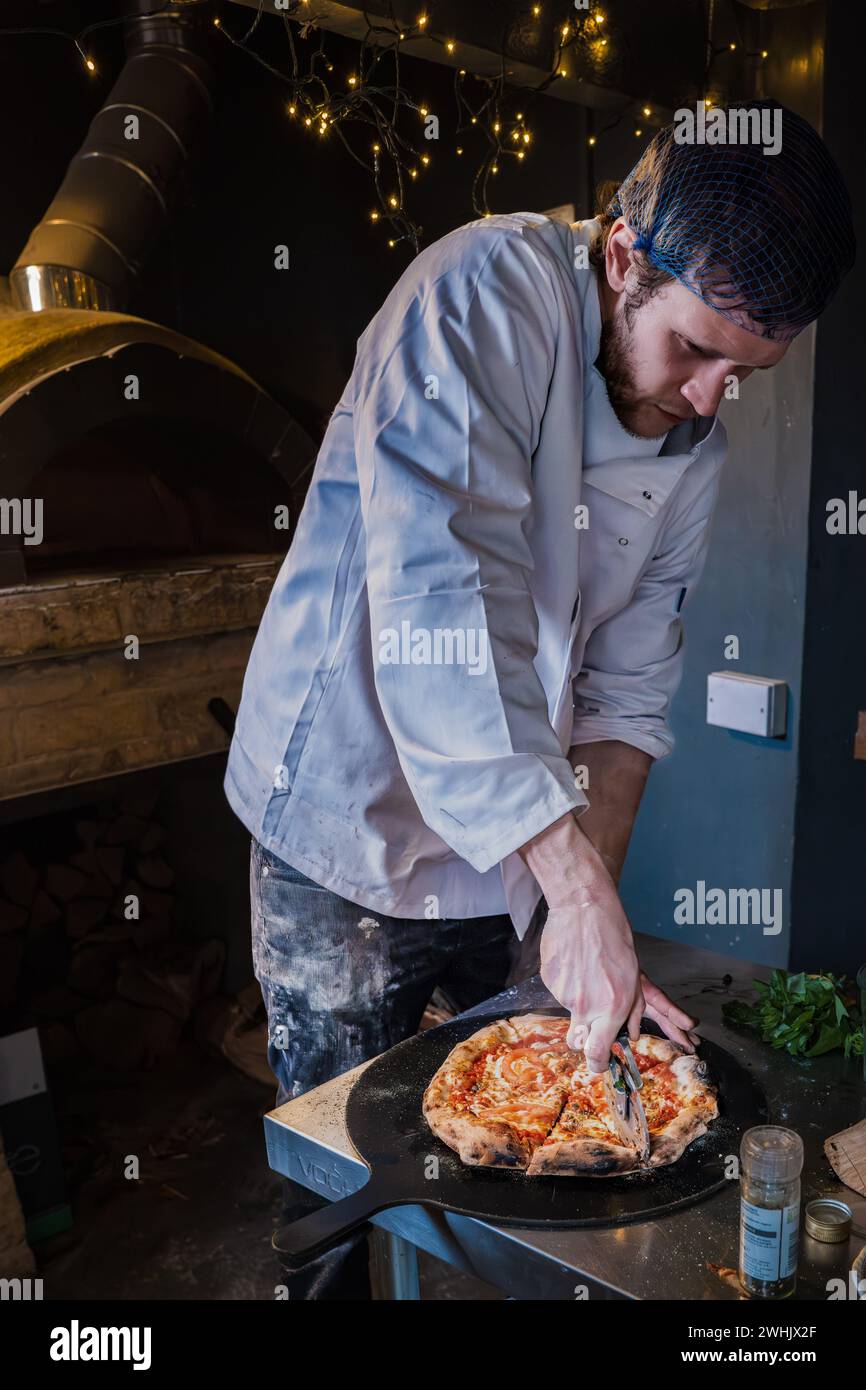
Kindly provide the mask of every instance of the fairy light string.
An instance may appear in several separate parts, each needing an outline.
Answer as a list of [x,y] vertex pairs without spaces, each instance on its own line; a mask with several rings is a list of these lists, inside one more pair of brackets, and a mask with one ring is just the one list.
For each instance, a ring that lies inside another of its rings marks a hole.
[[[509,83],[504,37],[496,75],[474,73],[461,63],[453,73],[454,123],[448,138],[424,140],[427,121],[443,122],[442,114],[429,111],[402,83],[402,57],[420,37],[460,63],[460,36],[439,37],[435,0],[420,0],[414,21],[401,24],[390,6],[386,18],[374,18],[362,11],[366,27],[351,71],[336,73],[315,15],[315,0],[290,0],[279,12],[287,51],[282,67],[257,52],[253,42],[266,13],[260,0],[244,31],[234,32],[239,5],[212,15],[213,28],[222,39],[256,63],[286,88],[285,115],[319,143],[339,141],[349,156],[370,174],[373,194],[366,218],[386,231],[389,248],[406,241],[417,254],[423,233],[407,206],[412,187],[439,163],[439,152],[450,146],[452,158],[464,160],[470,147],[482,146],[471,184],[472,207],[477,216],[489,216],[492,186],[508,160],[520,167],[533,152],[536,137],[529,122],[534,103],[562,79],[606,65],[617,48],[617,33],[601,5],[567,13],[553,0],[538,0],[512,15],[514,22],[553,26],[553,63],[541,81],[530,87]],[[128,21],[123,15],[89,24],[75,34],[53,27],[0,28],[0,35],[52,35],[70,43],[90,76],[100,75],[89,39],[94,33]],[[649,126],[661,123],[651,103],[628,101],[608,123],[587,137],[590,150],[627,116],[634,122],[634,138],[645,138]],[[702,89],[710,92],[711,67],[721,54],[767,60],[768,50],[746,48],[735,26],[736,37],[719,44],[709,40]],[[164,0],[139,18],[188,11],[200,5],[212,9],[210,0]]]

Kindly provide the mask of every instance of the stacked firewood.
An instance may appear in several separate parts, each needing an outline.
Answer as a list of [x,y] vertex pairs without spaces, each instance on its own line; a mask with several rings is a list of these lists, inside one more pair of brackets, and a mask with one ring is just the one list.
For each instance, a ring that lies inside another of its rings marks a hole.
[[100,1065],[129,1071],[175,1052],[185,1024],[199,1003],[218,989],[225,951],[221,941],[196,939],[179,920],[175,876],[165,852],[165,832],[156,815],[157,793],[132,791],[75,816],[77,848],[60,858],[41,854],[32,835],[0,861],[0,1014],[5,1030],[38,1025],[44,1055],[48,1065],[76,1057],[87,1058]]

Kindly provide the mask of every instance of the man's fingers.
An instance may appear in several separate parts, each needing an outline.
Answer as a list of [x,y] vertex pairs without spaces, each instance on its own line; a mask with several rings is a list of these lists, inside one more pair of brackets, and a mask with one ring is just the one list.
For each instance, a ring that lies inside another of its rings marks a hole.
[[674,1004],[660,988],[645,976],[642,971],[641,980],[647,1006],[652,1006],[659,1014],[663,1014],[678,1028],[687,1030],[694,1028],[698,1020]]
[[607,1068],[610,1058],[611,1046],[617,1035],[619,1025],[608,1016],[602,1016],[592,1022],[584,1049],[588,1072],[593,1073],[602,1073]]
[[574,1015],[572,1015],[572,1021],[567,1034],[566,1042],[568,1047],[575,1051],[583,1051],[589,1030],[586,1024],[580,1023],[574,1021]]
[[628,1019],[627,1026],[628,1035],[630,1039],[635,1040],[640,1037],[641,1031],[641,1022],[645,1006],[645,1002],[643,994],[639,993],[638,999],[636,1000]]
[[647,1015],[658,1023],[667,1037],[688,1052],[693,1054],[696,1044],[692,1041],[693,1037],[699,1041],[698,1034],[691,1035],[675,1025],[668,1016],[653,1005],[648,1004],[646,1008]]

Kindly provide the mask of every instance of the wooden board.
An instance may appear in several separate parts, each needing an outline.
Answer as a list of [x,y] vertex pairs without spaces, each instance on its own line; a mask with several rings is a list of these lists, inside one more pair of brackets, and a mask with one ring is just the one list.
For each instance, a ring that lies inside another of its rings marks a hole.
[[825,1154],[837,1175],[843,1183],[866,1197],[866,1118],[853,1126],[828,1138],[824,1145]]
[[[281,562],[280,555],[244,555],[169,561],[140,571],[120,573],[79,572],[0,590],[0,800],[218,752],[227,747],[229,738],[207,709],[210,699],[220,697],[236,710],[255,632]],[[130,633],[139,639],[139,658],[126,660],[123,643]]]

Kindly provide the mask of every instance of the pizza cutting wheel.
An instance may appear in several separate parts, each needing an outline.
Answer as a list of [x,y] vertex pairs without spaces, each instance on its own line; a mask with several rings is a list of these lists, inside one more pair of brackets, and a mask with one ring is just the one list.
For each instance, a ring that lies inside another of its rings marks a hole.
[[646,1163],[650,1154],[650,1138],[648,1125],[643,1105],[638,1094],[643,1085],[642,1077],[630,1047],[627,1031],[623,1030],[612,1045],[608,1070],[604,1074],[604,1084],[615,1125],[623,1142],[637,1150],[641,1163]]

